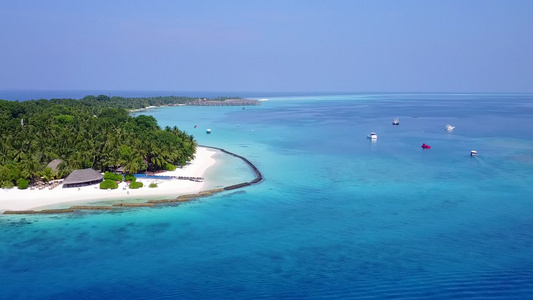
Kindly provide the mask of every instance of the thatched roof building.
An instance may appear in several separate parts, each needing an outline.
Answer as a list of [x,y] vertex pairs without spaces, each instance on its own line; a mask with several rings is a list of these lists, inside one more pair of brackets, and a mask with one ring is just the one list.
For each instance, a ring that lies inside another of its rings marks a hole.
[[63,181],[63,188],[77,187],[90,185],[99,183],[103,181],[103,175],[92,169],[88,168],[89,169],[75,170]]
[[64,161],[60,159],[55,159],[51,161],[51,162],[46,166],[50,168],[55,172],[57,172],[58,166]]

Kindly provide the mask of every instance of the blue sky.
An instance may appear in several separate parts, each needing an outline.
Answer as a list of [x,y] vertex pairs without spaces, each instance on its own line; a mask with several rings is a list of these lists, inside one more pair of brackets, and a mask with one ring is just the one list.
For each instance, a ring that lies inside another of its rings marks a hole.
[[165,1],[161,0],[143,1],[39,1],[0,1],[0,89],[78,89],[210,91],[421,92],[533,92],[533,1],[468,1],[404,1],[400,0],[292,1]]

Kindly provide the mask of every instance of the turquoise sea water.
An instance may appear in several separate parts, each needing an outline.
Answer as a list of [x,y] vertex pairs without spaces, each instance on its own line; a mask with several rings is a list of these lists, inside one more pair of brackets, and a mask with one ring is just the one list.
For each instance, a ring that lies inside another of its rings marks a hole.
[[[246,157],[262,171],[265,181],[257,185],[176,206],[127,210],[108,213],[81,213],[51,216],[0,216],[0,299],[97,299],[108,298],[131,299],[423,299],[525,299],[533,295],[533,230],[533,126],[533,95],[403,95],[368,95],[280,97],[271,99],[256,107],[172,107],[149,110],[162,126],[177,126],[195,135],[199,143],[223,148]],[[253,176],[246,166],[224,160],[205,177],[222,182],[250,180]],[[374,144],[365,137],[372,130],[379,135]],[[444,131],[445,124],[457,126],[453,132]],[[394,116],[400,118],[400,126],[391,125]],[[433,147],[429,150],[421,150],[423,141]],[[479,154],[478,158],[469,157],[474,148]],[[213,134],[204,134],[209,127]]]

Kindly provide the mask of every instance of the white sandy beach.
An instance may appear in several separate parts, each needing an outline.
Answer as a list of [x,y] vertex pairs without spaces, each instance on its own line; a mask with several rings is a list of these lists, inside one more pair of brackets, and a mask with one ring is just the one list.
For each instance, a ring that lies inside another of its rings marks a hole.
[[131,109],[129,110],[130,114],[132,112],[138,112],[145,111],[149,109],[152,109],[162,107],[166,107],[164,106],[148,106],[144,108],[135,109]]
[[[51,190],[47,188],[42,190],[20,190],[16,188],[0,190],[0,213],[9,210],[21,210],[38,209],[64,203],[76,205],[85,204],[106,200],[132,199],[147,198],[155,199],[159,197],[162,199],[187,194],[196,193],[203,190],[204,182],[195,182],[187,180],[183,180],[173,179],[169,180],[151,179],[137,179],[145,185],[139,189],[129,189],[125,182],[120,183],[119,188],[114,190],[101,190],[98,185],[93,185],[79,188],[62,188],[62,184]],[[178,168],[174,171],[167,171],[156,175],[173,176],[202,177],[207,169],[215,164],[216,160],[212,157],[218,152],[214,150],[202,147],[198,147],[194,160],[182,168]],[[149,188],[148,186],[151,182],[157,182],[158,188]]]

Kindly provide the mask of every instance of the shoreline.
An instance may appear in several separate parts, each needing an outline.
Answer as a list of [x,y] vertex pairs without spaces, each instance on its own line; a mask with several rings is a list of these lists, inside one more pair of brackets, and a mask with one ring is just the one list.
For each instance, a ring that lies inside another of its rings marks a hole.
[[[121,201],[140,200],[150,198],[164,199],[165,198],[174,198],[186,194],[191,194],[201,192],[207,181],[200,182],[176,179],[153,179],[139,178],[138,181],[143,182],[144,186],[138,189],[129,189],[126,182],[121,182],[118,188],[113,190],[100,190],[98,185],[94,185],[77,188],[64,188],[60,185],[54,189],[34,190],[4,189],[0,190],[0,213],[11,211],[21,211],[59,207],[63,205],[92,205],[90,203],[110,201]],[[208,168],[214,165],[217,161],[212,157],[217,153],[213,149],[209,149],[205,147],[198,147],[195,159],[182,168],[178,168],[174,171],[167,171],[157,174],[163,176],[167,176],[202,177]],[[153,182],[157,183],[158,187],[149,189],[148,185]]]
[[266,98],[261,99],[245,98],[243,99],[227,99],[222,101],[216,100],[208,100],[198,101],[198,100],[191,102],[187,103],[183,103],[163,105],[153,105],[142,108],[132,109],[128,109],[128,113],[134,113],[143,112],[152,109],[167,107],[192,106],[254,106],[261,105],[261,102],[270,100]]
[[128,112],[130,113],[146,111],[146,110],[158,108],[163,107],[168,107],[166,106],[150,106],[146,107],[137,109],[129,109]]
[[[201,182],[176,179],[136,179],[145,185],[140,189],[129,189],[123,181],[116,190],[102,190],[96,185],[86,187],[61,189],[53,195],[49,190],[48,197],[42,197],[42,191],[34,190],[31,198],[27,199],[29,193],[24,194],[26,198],[18,196],[16,200],[0,200],[0,214],[48,214],[67,213],[86,210],[112,210],[118,208],[150,207],[162,204],[170,204],[188,201],[226,191],[240,188],[259,183],[264,179],[260,171],[246,158],[221,148],[198,145],[196,158],[185,166],[174,171],[167,171],[157,174],[164,176],[202,177],[208,169],[216,164],[215,155],[221,152],[239,158],[251,168],[255,175],[253,180],[213,189],[204,189],[206,181]],[[149,188],[148,183],[158,181],[158,188]],[[12,190],[21,195],[29,190]],[[13,191],[3,189],[0,193]],[[6,204],[11,204],[10,208],[5,208]],[[63,197],[56,197],[60,192]],[[164,184],[165,190],[160,189]],[[84,191],[84,194],[76,194]],[[66,207],[56,208],[63,205]],[[74,195],[83,197],[72,197]],[[28,200],[23,203],[24,199]]]

